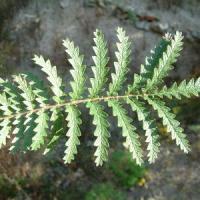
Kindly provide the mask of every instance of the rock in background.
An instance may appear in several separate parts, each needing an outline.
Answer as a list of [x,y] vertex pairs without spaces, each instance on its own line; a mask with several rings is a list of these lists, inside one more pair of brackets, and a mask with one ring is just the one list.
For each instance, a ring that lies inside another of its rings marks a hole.
[[[70,66],[66,58],[62,44],[62,39],[68,37],[73,40],[80,48],[81,52],[85,54],[85,61],[88,66],[87,70],[90,77],[91,73],[90,68],[92,64],[92,59],[93,31],[97,28],[102,29],[105,33],[108,44],[111,60],[115,59],[114,54],[116,38],[115,35],[115,28],[120,25],[125,29],[133,41],[132,47],[133,51],[132,56],[131,70],[129,80],[132,79],[133,72],[138,72],[141,63],[144,63],[145,57],[163,35],[168,31],[173,33],[177,30],[182,31],[185,37],[184,49],[176,65],[175,69],[168,80],[177,79],[194,76],[200,76],[200,25],[199,21],[200,15],[200,2],[197,0],[174,1],[158,0],[153,1],[145,0],[141,1],[135,0],[60,0],[46,0],[18,1],[8,0],[10,1],[1,0],[0,7],[1,28],[0,33],[0,67],[1,76],[8,77],[16,73],[29,71],[42,76],[37,66],[33,65],[31,59],[35,53],[42,54],[47,58],[51,59],[53,64],[57,65],[59,73],[62,75],[65,81],[69,81],[70,77],[69,72]],[[173,145],[166,144],[162,147],[159,159],[155,165],[150,166],[148,182],[144,188],[136,187],[127,192],[130,199],[147,199],[151,200],[180,199],[199,199],[200,195],[198,188],[200,187],[199,168],[199,136],[190,134],[193,151],[187,156],[182,153]],[[63,165],[58,151],[53,158],[54,162],[48,161],[48,168],[44,167],[42,158],[36,154],[33,159],[30,155],[14,158],[14,160],[3,161],[0,166],[9,171],[8,176],[10,177],[14,176],[18,173],[22,176],[29,176],[30,172],[34,171],[38,176],[45,175],[45,181],[48,183],[53,183],[55,188],[66,190],[70,184],[74,184],[78,181],[84,182],[85,187],[91,184],[94,178],[87,171],[88,165],[84,163],[74,164],[69,168]],[[40,192],[39,188],[34,188],[35,199]],[[98,173],[103,176],[105,176],[99,168],[97,172],[93,167],[94,173]],[[1,152],[0,156],[2,161],[6,156]],[[84,128],[87,133],[93,128]],[[87,143],[90,147],[93,141],[91,140]],[[112,127],[112,132],[116,132],[116,129]],[[38,181],[44,184],[44,179]],[[8,11],[10,17],[7,18]]]

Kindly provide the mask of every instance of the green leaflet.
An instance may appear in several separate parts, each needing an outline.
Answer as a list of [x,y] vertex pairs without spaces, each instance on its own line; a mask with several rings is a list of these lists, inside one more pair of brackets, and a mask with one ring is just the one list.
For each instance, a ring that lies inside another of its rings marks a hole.
[[47,144],[45,149],[44,151],[44,155],[46,154],[53,149],[53,148],[58,142],[61,138],[62,134],[64,133],[64,129],[63,125],[64,121],[64,116],[61,111],[60,109],[54,109],[53,108],[52,113],[50,120],[52,123],[50,133],[48,136],[48,144]]
[[52,85],[51,88],[52,91],[55,96],[53,96],[53,99],[58,103],[60,103],[62,100],[63,95],[64,97],[64,93],[62,89],[62,79],[58,76],[57,71],[57,70],[56,66],[52,66],[50,60],[45,61],[43,57],[35,55],[33,59],[34,62],[38,65],[42,67],[41,70],[45,73],[46,73],[48,77],[47,78],[48,80],[51,84]]
[[92,57],[95,64],[95,66],[92,66],[92,70],[94,75],[94,78],[90,78],[91,86],[91,88],[89,88],[89,92],[91,97],[95,97],[99,95],[99,94],[103,88],[107,81],[108,70],[107,66],[109,59],[107,55],[108,51],[105,40],[104,41],[104,36],[102,32],[98,30],[96,30],[94,34],[95,36],[94,41],[96,46],[93,47],[94,53],[95,51],[95,56]]
[[[108,129],[109,126],[107,113],[104,111],[104,107],[101,105],[95,102],[89,102],[85,105],[90,109],[90,114],[94,117],[93,122],[93,123],[96,127],[93,135],[97,137],[93,145],[97,147],[97,148],[94,155],[95,155],[96,159],[95,160],[96,166],[100,166],[104,164],[102,163],[108,159],[108,149],[109,145],[108,143],[108,139],[110,136]],[[93,56],[93,60],[95,64],[92,68],[93,73],[95,77],[90,79],[91,84],[91,88],[89,88],[90,97],[97,97],[100,95],[107,80],[108,69],[107,66],[109,59],[107,55],[108,52],[104,38],[104,36],[102,32],[98,30],[96,30],[94,34],[95,36],[94,41],[96,46],[93,47],[95,54],[95,56]]]
[[68,59],[73,68],[70,72],[74,80],[75,81],[70,82],[71,88],[72,86],[72,91],[70,94],[71,98],[75,100],[78,99],[80,99],[84,91],[84,87],[85,79],[84,75],[85,71],[85,65],[83,65],[83,55],[80,55],[79,52],[79,48],[74,46],[74,43],[72,42],[69,39],[63,40],[63,46],[65,46],[66,50],[65,49],[66,53],[71,57]]
[[[31,150],[36,150],[40,149],[41,146],[44,145],[44,141],[45,137],[47,137],[48,122],[49,120],[48,114],[45,110],[41,110],[37,113],[37,116],[34,123],[36,124],[36,126],[33,131],[35,132],[35,134],[32,139]],[[43,85],[43,83],[34,76],[30,74],[25,74],[24,77],[29,80],[29,83],[33,89],[33,92],[35,96],[35,100],[39,105],[41,107],[45,107],[48,102],[48,96],[45,92],[46,90]]]
[[130,123],[132,123],[132,119],[129,117],[127,115],[126,111],[118,101],[114,100],[107,101],[109,106],[112,107],[113,113],[113,115],[117,117],[118,121],[118,126],[122,128],[122,136],[126,138],[125,145],[129,150],[132,154],[133,159],[135,159],[137,164],[141,165],[143,163],[142,156],[142,152],[141,145],[138,139],[139,137],[135,132],[136,128]]
[[144,103],[136,99],[127,99],[127,103],[129,103],[132,109],[132,110],[137,112],[138,120],[143,122],[143,129],[145,130],[146,134],[146,142],[148,143],[147,150],[149,151],[148,156],[150,164],[151,163],[153,163],[158,156],[160,143],[158,141],[158,133],[154,120],[150,119],[150,114],[146,107]]
[[63,43],[69,56],[69,62],[72,66],[70,72],[72,76],[71,87],[71,93],[66,94],[64,88],[65,84],[57,72],[56,66],[53,66],[49,60],[45,60],[42,56],[35,55],[33,59],[36,64],[40,66],[42,71],[47,75],[47,86],[42,83],[38,77],[31,74],[21,74],[12,77],[12,81],[0,79],[0,148],[4,145],[12,132],[13,136],[10,151],[14,152],[32,150],[36,150],[44,148],[44,154],[54,149],[55,145],[64,137],[66,132],[67,137],[65,154],[63,159],[65,163],[69,163],[74,160],[77,153],[77,148],[80,143],[81,130],[80,126],[82,122],[79,104],[83,105],[89,109],[89,113],[93,118],[93,123],[95,126],[94,134],[95,138],[94,145],[96,149],[94,154],[96,166],[100,166],[108,159],[109,137],[109,118],[106,105],[112,108],[112,115],[117,117],[118,122],[118,126],[122,128],[122,134],[125,138],[125,147],[128,148],[137,164],[143,164],[143,159],[142,150],[136,128],[123,105],[128,103],[133,111],[137,113],[138,121],[142,122],[142,127],[145,133],[148,153],[148,159],[150,163],[154,162],[158,155],[160,144],[155,120],[151,118],[151,109],[157,111],[158,117],[162,119],[162,123],[171,134],[173,140],[176,140],[176,144],[186,153],[190,150],[189,144],[179,122],[175,119],[175,115],[165,104],[165,97],[170,99],[175,98],[180,99],[183,97],[189,98],[194,96],[198,97],[200,93],[200,78],[192,79],[188,81],[184,80],[178,84],[175,82],[170,86],[167,87],[164,83],[164,79],[173,68],[173,64],[177,59],[182,48],[183,42],[183,37],[180,32],[176,32],[175,37],[168,33],[162,39],[160,43],[155,47],[150,56],[146,58],[145,63],[141,68],[139,75],[133,75],[134,79],[131,85],[126,84],[126,79],[131,52],[131,44],[128,37],[122,28],[117,28],[117,35],[119,42],[117,42],[116,62],[114,62],[115,71],[111,75],[111,82],[108,84],[108,63],[109,59],[107,45],[104,35],[100,30],[96,30],[94,34],[94,54],[93,59],[94,63],[92,67],[93,76],[90,80],[90,86],[86,93],[86,67],[83,63],[83,56],[73,42],[68,39],[64,40]]
[[21,95],[23,99],[23,102],[24,106],[28,109],[26,110],[31,110],[35,108],[35,103],[34,105],[35,98],[36,98],[31,86],[28,83],[25,78],[21,75],[17,76],[14,76],[14,80],[18,85],[18,87],[21,91],[20,95]]
[[[109,86],[109,95],[116,94],[120,91],[125,80],[125,77],[128,71],[128,65],[130,61],[130,56],[131,52],[130,47],[131,43],[129,42],[129,38],[125,35],[125,31],[122,30],[124,29],[118,28],[117,31],[117,35],[120,42],[118,43],[117,44],[118,52],[116,52],[117,62],[114,63],[115,67],[115,73],[111,74],[112,78],[112,82]],[[129,150],[132,154],[132,157],[136,160],[137,164],[141,165],[143,163],[142,156],[142,152],[138,138],[138,136],[135,132],[136,128],[131,124],[132,120],[127,115],[125,110],[119,102],[115,100],[109,100],[108,103],[109,106],[112,107],[113,113],[113,115],[117,117],[118,121],[118,126],[122,128],[122,134],[126,139],[125,145]]]
[[179,85],[175,82],[172,86],[168,88],[169,87],[165,86],[159,91],[157,93],[159,97],[163,97],[165,96],[171,99],[174,97],[178,99],[181,99],[182,97],[183,96],[188,98],[192,96],[198,96],[200,92],[200,79],[199,77],[196,81],[193,79],[189,80],[187,84],[186,80],[182,81]]
[[148,78],[147,84],[145,90],[149,90],[153,89],[158,86],[157,85],[162,83],[164,78],[168,75],[169,71],[173,69],[173,68],[172,64],[176,62],[177,58],[180,54],[181,49],[182,51],[183,41],[182,43],[183,38],[182,33],[177,31],[173,39],[170,40],[170,44],[168,45],[166,50],[163,54],[161,58],[159,60],[159,65],[154,68],[153,75],[149,80]]
[[34,130],[36,125],[35,123],[37,116],[35,113],[31,113],[33,114],[28,114],[24,117],[26,118],[23,124],[25,128],[24,131],[23,136],[21,138],[22,140],[21,151],[25,152],[29,150],[31,150],[31,146],[33,141],[32,138],[33,138],[35,134]]
[[42,107],[49,103],[48,102],[49,97],[47,91],[46,93],[47,89],[48,88],[45,88],[42,81],[40,80],[35,76],[29,73],[27,74],[23,74],[23,76],[28,82],[33,89],[32,93],[33,92],[35,96],[35,101],[40,105],[38,106]]
[[[18,76],[14,76],[14,80],[18,85],[18,87],[21,91],[20,95],[21,95],[23,99],[23,103],[27,110],[32,110],[36,107],[35,102],[36,97],[31,86],[27,81],[25,76],[24,75],[20,75]],[[28,113],[25,117],[25,119],[22,125],[25,128],[21,127],[21,129],[25,131],[23,131],[23,136],[19,139],[23,139],[22,144],[20,148],[23,152],[24,151],[30,150],[30,147],[32,143],[32,139],[34,135],[34,131],[36,115],[35,113]],[[20,132],[19,134],[21,134]]]
[[131,42],[130,44],[129,39],[126,35],[125,31],[121,28],[118,27],[117,30],[117,36],[119,40],[119,44],[118,42],[117,45],[118,50],[115,54],[117,59],[117,62],[114,62],[115,69],[115,73],[112,73],[111,75],[112,79],[112,83],[110,83],[109,88],[109,95],[117,94],[121,89],[122,88],[122,84],[124,83],[126,79],[126,75],[128,72],[128,65],[130,61],[131,48],[130,50]]
[[36,127],[34,128],[34,132],[37,133],[33,136],[32,140],[31,149],[34,150],[40,149],[41,146],[44,145],[44,139],[47,135],[48,122],[49,118],[48,119],[48,114],[43,111],[41,111],[36,114],[38,115],[35,121]]
[[[22,128],[19,127],[19,131],[24,131],[24,135],[23,136],[25,151],[30,148],[32,149],[30,150],[36,150],[40,148],[40,146],[44,144],[44,139],[47,135],[46,129],[48,128],[48,115],[42,110],[37,113],[37,117],[34,112],[32,115],[28,115],[28,117],[24,122],[23,126],[27,128],[20,127]],[[28,74],[22,74],[21,76],[17,76],[16,75],[15,80],[18,84],[19,89],[20,89],[24,92],[20,94],[24,99],[24,103],[28,110],[31,110],[35,108],[35,102],[38,102],[41,107],[46,105],[47,101],[47,96],[46,98],[45,90],[41,82],[35,76]]]
[[[23,98],[17,93],[19,92],[17,87],[15,87],[12,83],[7,80],[6,81],[2,79],[1,79],[0,83],[3,88],[3,90],[8,97],[10,102],[11,102],[10,106],[14,111],[12,112],[18,113],[23,112],[24,107],[25,106],[19,103],[23,101]],[[15,127],[12,133],[14,136],[10,149],[10,151],[15,152],[20,151],[23,145],[22,146],[22,142],[21,138],[23,137],[24,129],[25,131],[24,122],[25,121],[24,116],[16,116],[15,120],[12,123],[14,126]],[[9,132],[11,131],[10,129]],[[5,132],[4,133],[5,135]]]
[[108,116],[106,112],[104,111],[104,107],[101,105],[95,102],[89,102],[87,105],[88,108],[90,108],[90,113],[94,118],[93,123],[96,127],[93,135],[97,137],[94,143],[94,146],[98,147],[97,148],[94,155],[96,156],[95,162],[97,166],[99,166],[103,165],[103,162],[108,160],[108,148],[109,146],[108,139],[110,136],[110,134],[108,130],[109,125],[108,120]]
[[81,136],[81,132],[79,126],[82,122],[80,118],[80,112],[77,108],[76,106],[68,106],[66,107],[66,111],[68,114],[66,120],[68,121],[68,125],[69,129],[68,128],[67,134],[66,134],[69,139],[67,140],[66,145],[65,155],[63,159],[65,163],[70,163],[73,159],[74,161],[74,155],[77,154],[77,145],[81,144],[80,143],[79,138]]
[[0,85],[3,89],[3,90],[8,96],[9,100],[11,103],[10,107],[11,105],[12,109],[18,112],[22,107],[20,103],[22,101],[22,97],[17,93],[19,92],[17,87],[15,87],[12,83],[7,80],[0,79]]
[[[70,82],[70,83],[72,90],[69,95],[70,95],[71,99],[74,100],[81,99],[85,88],[84,89],[85,79],[85,65],[83,65],[83,55],[79,55],[79,48],[74,46],[74,43],[72,42],[68,39],[64,40],[63,41],[63,46],[65,46],[66,50],[65,50],[68,55],[70,56],[69,61],[73,68],[70,72],[74,80]],[[81,135],[80,127],[79,126],[82,122],[80,118],[80,114],[81,114],[77,107],[72,105],[73,106],[66,106],[66,110],[67,116],[66,120],[68,121],[68,126],[69,128],[66,135],[67,135],[68,139],[66,143],[67,150],[66,148],[65,152],[64,161],[66,163],[70,163],[73,159],[74,161],[74,155],[77,154],[77,147],[80,143],[79,138]]]
[[[4,145],[6,145],[6,139],[10,137],[9,136],[11,130],[11,126],[10,122],[11,123],[9,119],[6,119],[0,122],[0,148]],[[0,110],[3,111],[4,115],[8,115],[12,114],[12,112],[10,108],[11,107],[11,103],[10,102],[6,96],[6,95],[4,92],[1,96],[0,94]]]
[[14,139],[13,137],[12,144],[9,150],[14,153],[14,152],[18,152],[22,150],[23,146],[23,142],[24,136],[23,138],[24,134],[25,128],[24,124],[25,118],[24,116],[18,116],[20,117],[16,117],[16,118],[13,123],[13,124],[15,127],[13,131]]
[[0,123],[0,128],[1,126],[0,131],[0,148],[4,145],[6,145],[6,139],[10,137],[9,136],[11,129],[10,122],[7,118],[7,120],[5,120]]
[[180,126],[180,123],[175,119],[175,115],[171,112],[169,108],[165,106],[164,102],[161,101],[157,99],[146,98],[146,99],[150,105],[152,105],[154,109],[155,110],[157,111],[160,118],[162,118],[163,122],[163,126],[164,124],[167,128],[168,132],[170,132],[173,140],[176,140],[176,144],[180,146],[181,150],[182,150],[186,153],[188,153],[190,149],[188,141],[186,138],[186,136],[183,132],[183,130]]
[[137,74],[134,75],[134,80],[133,84],[128,86],[128,92],[130,93],[138,90],[139,89],[144,89],[147,83],[147,80],[152,78],[153,76],[155,66],[156,68],[159,64],[160,58],[161,58],[166,50],[167,46],[170,44],[170,40],[165,37],[164,37],[156,47],[152,50],[151,51],[151,55],[145,59],[145,64],[143,65],[141,65],[140,73],[139,75]]

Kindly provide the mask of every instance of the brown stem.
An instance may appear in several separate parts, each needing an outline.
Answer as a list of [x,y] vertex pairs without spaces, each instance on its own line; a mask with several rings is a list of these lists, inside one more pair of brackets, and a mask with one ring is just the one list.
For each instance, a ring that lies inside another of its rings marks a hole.
[[138,97],[151,96],[154,94],[127,94],[127,95],[109,96],[105,96],[93,98],[80,99],[76,100],[69,101],[57,104],[47,104],[43,107],[41,107],[34,109],[19,113],[15,113],[11,115],[3,116],[5,117],[0,117],[0,120],[9,119],[19,117],[21,116],[30,114],[38,112],[42,110],[49,110],[53,108],[58,108],[66,106],[82,104],[83,103],[94,102],[107,101],[116,99],[116,100],[128,98],[133,97]]

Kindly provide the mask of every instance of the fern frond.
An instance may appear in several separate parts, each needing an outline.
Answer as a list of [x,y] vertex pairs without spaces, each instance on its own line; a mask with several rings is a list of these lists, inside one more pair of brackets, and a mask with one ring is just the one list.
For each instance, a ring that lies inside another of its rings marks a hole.
[[35,96],[35,100],[38,104],[39,107],[43,107],[49,103],[48,99],[50,99],[50,98],[47,92],[46,93],[47,89],[48,88],[45,88],[42,81],[40,80],[35,76],[29,73],[25,74],[22,74],[23,77],[27,80],[29,85],[30,85],[32,89],[33,87],[33,92]]
[[[109,88],[109,93],[107,93],[111,95],[115,94],[116,95],[120,90],[126,78],[127,77],[125,77],[128,71],[128,65],[130,61],[130,56],[131,52],[130,48],[131,44],[128,37],[127,37],[125,32],[122,28],[118,28],[117,31],[117,36],[119,40],[119,43],[117,43],[118,52],[116,52],[117,62],[114,62],[115,69],[115,73],[111,74],[112,79],[112,83],[110,83]],[[113,115],[117,117],[118,121],[118,126],[122,128],[122,134],[126,139],[125,145],[129,150],[132,154],[132,156],[140,166],[143,162],[142,157],[141,145],[138,139],[139,136],[135,133],[136,128],[131,124],[132,120],[127,115],[125,110],[119,102],[114,100],[109,100],[107,105],[111,107],[113,111]]]
[[192,96],[199,96],[200,90],[200,79],[199,77],[196,81],[193,79],[192,79],[187,82],[186,80],[182,81],[179,85],[175,82],[172,86],[168,88],[169,87],[165,86],[157,93],[160,97],[164,97],[165,96],[171,99],[174,97],[178,99],[181,99],[182,96],[188,98]]
[[62,98],[64,95],[64,93],[62,87],[62,79],[58,76],[57,71],[57,70],[56,66],[52,66],[50,60],[45,61],[42,55],[39,56],[35,55],[33,59],[34,63],[42,67],[41,70],[46,73],[48,77],[47,76],[48,81],[52,84],[51,89],[54,94],[53,99],[58,103],[62,102]]
[[[3,90],[8,97],[10,102],[11,102],[11,105],[10,105],[14,111],[12,112],[17,113],[23,112],[24,105],[22,105],[19,103],[23,101],[23,98],[17,93],[21,93],[18,90],[18,88],[12,84],[12,83],[7,80],[5,80],[1,79],[0,82],[1,87],[3,87]],[[14,137],[11,144],[10,151],[15,152],[20,151],[22,147],[22,142],[21,138],[23,137],[24,129],[25,131],[24,122],[25,120],[23,116],[16,116],[16,117],[12,123],[14,126],[15,127],[12,133],[14,136]],[[5,132],[4,133],[5,135]]]
[[147,84],[145,90],[149,90],[153,89],[163,82],[163,78],[164,78],[168,75],[169,71],[173,69],[173,65],[172,64],[176,62],[177,58],[180,54],[181,49],[182,51],[183,41],[182,43],[183,38],[182,33],[177,31],[173,39],[170,40],[170,44],[167,47],[166,52],[164,52],[162,56],[159,60],[159,64],[154,68],[154,72],[152,78],[148,79]]
[[[35,55],[33,59],[36,64],[42,67],[41,70],[46,73],[48,77],[47,76],[48,81],[52,84],[51,89],[54,95],[52,98],[54,101],[58,103],[62,103],[63,101],[63,97],[65,96],[62,84],[62,80],[58,75],[56,66],[52,66],[50,60],[45,61],[43,57]],[[51,128],[51,138],[46,147],[44,153],[45,154],[50,151],[52,146],[57,142],[60,137],[61,136],[57,134],[59,130],[55,130],[57,126],[58,125],[54,125],[58,123],[57,120],[59,117],[60,109],[58,108],[52,110],[52,116],[54,116],[50,118],[50,121],[53,121],[54,123]],[[42,142],[43,144],[43,141]]]
[[[40,146],[44,144],[44,140],[47,135],[48,123],[49,119],[48,114],[45,110],[41,110],[36,113],[37,116],[35,120],[36,127],[34,129],[35,134],[32,139],[31,150],[36,150],[40,148]],[[48,97],[46,93],[45,92],[46,90],[43,85],[41,81],[34,76],[30,74],[23,74],[23,76],[28,82],[28,84],[29,86],[34,89],[32,91],[35,96],[34,99],[37,103],[40,108],[41,106],[41,108],[46,106],[48,102]]]
[[[103,86],[106,84],[107,80],[108,69],[107,66],[109,59],[107,55],[108,51],[105,40],[104,41],[104,36],[102,32],[98,30],[96,30],[94,34],[95,38],[94,37],[95,46],[93,47],[94,53],[95,51],[95,56],[93,56],[93,59],[95,66],[92,66],[92,70],[95,77],[90,79],[91,84],[91,88],[89,88],[90,97],[98,97],[101,93],[103,90]],[[110,136],[108,129],[109,125],[108,120],[108,116],[106,112],[104,111],[104,107],[101,105],[95,102],[90,102],[86,105],[90,110],[90,114],[94,117],[93,124],[97,126],[96,127],[93,135],[97,137],[93,145],[97,147],[97,148],[94,155],[96,156],[95,162],[97,166],[99,166],[103,165],[103,162],[107,160],[108,156],[108,148],[109,146],[108,139]]]
[[34,131],[36,124],[35,124],[37,116],[35,113],[31,113],[33,114],[28,114],[25,116],[25,120],[23,126],[24,124],[25,130],[24,128],[24,133],[22,137],[19,139],[22,139],[22,145],[21,150],[24,152],[28,150],[31,150],[31,146],[33,141],[32,138],[34,137],[35,133]]
[[95,131],[94,132],[94,136],[98,137],[97,138],[94,143],[94,147],[95,145],[97,148],[94,155],[96,156],[95,162],[97,166],[99,166],[103,165],[103,162],[108,160],[108,148],[109,146],[108,139],[110,136],[108,129],[109,125],[108,120],[108,116],[106,112],[104,110],[103,106],[95,102],[89,102],[86,106],[90,108],[90,114],[94,117],[93,124],[96,125]]
[[83,63],[83,56],[73,42],[68,39],[64,40],[63,43],[69,56],[69,62],[72,66],[71,73],[73,79],[70,83],[71,87],[71,91],[68,97],[65,93],[63,81],[57,72],[56,66],[53,66],[49,60],[45,60],[42,56],[35,55],[33,59],[35,63],[41,67],[41,69],[47,76],[50,86],[46,87],[37,77],[30,74],[21,74],[14,76],[12,81],[0,79],[0,148],[4,145],[12,132],[14,137],[11,144],[10,151],[14,152],[40,149],[44,147],[44,154],[48,153],[66,134],[67,138],[65,154],[63,159],[65,163],[69,163],[74,160],[77,153],[77,148],[80,143],[81,130],[80,125],[82,124],[81,113],[79,105],[84,105],[89,109],[89,113],[93,118],[95,142],[96,149],[94,154],[96,166],[100,166],[108,159],[109,137],[109,117],[105,109],[107,104],[112,110],[112,115],[116,117],[118,122],[118,126],[122,129],[122,136],[126,138],[124,145],[132,154],[133,159],[140,165],[143,163],[143,158],[141,144],[132,119],[124,107],[124,104],[128,104],[137,115],[138,121],[141,121],[145,132],[148,154],[148,159],[150,163],[154,162],[158,155],[160,145],[155,120],[151,118],[149,107],[152,107],[158,113],[158,117],[162,119],[162,123],[171,134],[172,138],[186,154],[190,149],[189,143],[179,123],[175,118],[175,114],[171,110],[165,103],[165,97],[170,99],[175,98],[180,99],[184,97],[200,96],[200,78],[180,82],[180,84],[174,83],[168,87],[163,84],[163,79],[168,75],[182,48],[182,44],[183,35],[178,31],[174,37],[168,33],[154,49],[141,67],[140,74],[134,76],[133,84],[128,86],[125,83],[131,51],[131,44],[128,37],[122,28],[117,28],[117,34],[118,39],[116,56],[117,60],[114,64],[115,72],[111,74],[111,80],[107,90],[108,72],[108,50],[104,35],[101,31],[96,30],[94,34],[94,42],[95,44],[93,48],[95,55],[93,56],[94,66],[92,66],[93,76],[90,80],[91,85],[88,90],[89,94],[85,93],[86,89],[85,85],[86,79],[85,75],[86,67]]
[[51,124],[52,122],[51,127],[50,134],[48,136],[48,142],[46,146],[43,154],[45,155],[46,154],[52,150],[55,145],[56,145],[63,135],[64,129],[63,124],[64,120],[64,116],[60,109],[55,108],[51,110],[52,112],[50,119]]
[[92,70],[94,75],[94,78],[90,78],[91,86],[91,88],[89,88],[89,92],[91,97],[97,97],[102,90],[107,81],[108,70],[107,66],[109,59],[107,55],[108,52],[107,45],[104,39],[104,35],[101,31],[97,30],[96,30],[94,34],[95,36],[94,41],[96,46],[93,47],[94,53],[95,51],[95,56],[92,57],[95,64],[95,66],[92,66]]
[[109,88],[109,95],[117,94],[120,90],[122,87],[122,86],[126,79],[126,76],[128,72],[128,65],[130,61],[130,57],[131,51],[130,46],[131,48],[131,44],[128,37],[123,29],[118,27],[117,30],[117,36],[119,41],[117,44],[118,51],[115,53],[117,60],[118,61],[114,62],[115,71],[116,72],[111,74],[112,79],[112,83],[110,83]]
[[44,138],[47,137],[48,119],[49,121],[48,116],[48,115],[45,111],[41,111],[36,114],[38,115],[35,121],[35,124],[37,124],[35,128],[34,127],[34,132],[37,133],[33,136],[32,141],[31,148],[32,150],[36,150],[40,148],[42,144],[43,146],[44,144]]
[[162,118],[163,122],[163,126],[164,124],[167,128],[168,132],[170,132],[172,136],[172,139],[176,141],[176,144],[180,146],[181,150],[182,150],[186,153],[188,153],[190,150],[189,144],[185,134],[184,135],[183,130],[180,126],[180,122],[178,122],[175,118],[175,114],[173,114],[167,106],[164,105],[166,104],[158,99],[145,98],[151,106],[152,105],[154,109],[155,110],[157,111],[160,118]]
[[6,145],[6,139],[10,137],[9,135],[11,130],[10,121],[11,120],[6,119],[8,120],[5,120],[0,123],[0,128],[1,126],[0,131],[0,148],[4,145]]
[[4,80],[0,78],[0,87],[2,87],[2,88],[5,93],[6,94],[7,94],[11,103],[11,106],[13,110],[17,111],[21,110],[21,106],[20,103],[22,100],[21,96],[19,95],[17,90],[18,90],[12,83],[7,80]]
[[[8,119],[1,121],[0,124],[0,148],[4,145],[6,145],[6,139],[10,137],[9,135],[11,130],[11,121]],[[5,93],[1,94],[0,95],[0,110],[3,111],[4,116],[5,115],[10,115],[12,112],[11,107],[11,103],[10,103],[8,98],[7,98]]]
[[32,89],[32,88],[27,82],[24,76],[23,75],[13,76],[15,82],[18,84],[18,87],[21,91],[20,95],[22,96],[24,105],[26,106],[27,110],[32,110],[36,107],[35,106],[34,102],[36,97]]
[[131,106],[132,110],[137,112],[137,116],[139,121],[142,121],[143,125],[143,129],[145,130],[146,134],[146,141],[148,144],[147,150],[149,151],[148,156],[150,164],[151,163],[153,163],[158,156],[160,143],[158,141],[158,133],[154,120],[150,119],[150,113],[146,108],[144,103],[136,99],[129,99],[131,98],[127,99],[127,104],[128,102]]
[[74,80],[75,81],[70,82],[71,88],[72,86],[72,91],[70,94],[71,98],[74,100],[79,99],[81,98],[85,88],[84,83],[85,85],[85,71],[86,67],[87,66],[83,65],[83,55],[80,55],[79,52],[79,48],[74,46],[74,43],[72,42],[69,39],[63,40],[63,45],[66,49],[66,53],[71,57],[68,59],[73,68],[73,69],[70,70],[70,72]]
[[67,147],[65,151],[65,155],[63,159],[65,163],[70,163],[73,159],[74,161],[74,155],[77,154],[77,145],[81,144],[80,143],[79,138],[81,136],[81,132],[79,126],[82,122],[80,118],[80,111],[78,110],[76,106],[70,106],[66,107],[66,113],[68,113],[66,120],[68,121],[68,125],[69,129],[68,130],[67,135],[69,138],[66,144]]
[[[14,81],[19,85],[17,85],[20,91],[21,90],[20,96],[21,95],[23,99],[23,103],[27,110],[33,111],[31,110],[35,109],[35,105],[36,107],[35,103],[36,97],[34,93],[31,85],[27,82],[26,77],[22,74],[23,75],[14,76]],[[25,120],[23,124],[24,127],[20,127],[24,130],[23,137],[22,135],[20,139],[23,139],[23,142],[21,147],[22,151],[26,151],[29,150],[32,143],[32,139],[34,135],[34,131],[36,115],[35,113],[29,113],[25,116]]]
[[[79,55],[79,48],[74,46],[74,43],[72,42],[68,39],[64,40],[63,41],[63,45],[64,45],[66,49],[66,53],[70,56],[69,61],[71,64],[73,68],[70,72],[73,78],[73,81],[71,82],[70,83],[72,90],[69,95],[71,96],[72,100],[74,100],[81,99],[85,88],[84,83],[85,85],[85,70],[86,68],[84,64],[83,66],[83,55]],[[67,106],[65,111],[68,113],[66,120],[68,121],[68,126],[69,128],[67,132],[68,139],[66,143],[67,149],[66,149],[64,158],[63,158],[65,163],[69,163],[74,159],[74,155],[77,154],[77,147],[80,143],[79,138],[81,135],[80,127],[79,127],[82,122],[80,118],[80,114],[81,114],[77,107],[72,105],[73,106]]]
[[153,76],[155,66],[156,68],[159,64],[160,58],[161,58],[166,50],[168,45],[170,44],[170,40],[168,38],[164,37],[165,38],[162,38],[159,44],[152,50],[151,51],[151,55],[145,59],[145,64],[143,65],[141,65],[140,73],[139,75],[137,74],[134,75],[134,79],[133,84],[128,86],[128,92],[130,93],[136,91],[140,89],[144,89],[147,83],[148,79],[151,79]]
[[13,124],[15,127],[13,131],[14,139],[13,137],[12,144],[9,150],[14,153],[15,152],[21,151],[23,147],[23,139],[25,128],[24,124],[25,118],[24,116],[17,116],[13,123]]
[[137,164],[140,165],[143,163],[142,156],[142,152],[141,145],[139,141],[139,137],[137,133],[135,132],[136,128],[132,125],[132,120],[131,118],[127,116],[126,110],[122,107],[121,103],[115,100],[111,100],[107,102],[109,106],[112,107],[113,113],[113,115],[117,117],[118,121],[118,126],[122,128],[122,134],[126,139],[125,143],[125,147],[129,149],[129,150],[132,154],[133,159],[135,159]]

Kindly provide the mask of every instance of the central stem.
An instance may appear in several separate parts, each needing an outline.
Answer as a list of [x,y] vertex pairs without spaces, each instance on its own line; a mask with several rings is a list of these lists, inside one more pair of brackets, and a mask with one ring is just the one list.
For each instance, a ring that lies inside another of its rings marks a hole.
[[26,115],[38,112],[42,110],[49,110],[53,108],[58,108],[66,106],[75,105],[81,104],[89,102],[93,102],[108,101],[114,99],[118,100],[120,99],[124,99],[132,97],[139,97],[150,96],[154,94],[128,94],[126,95],[108,96],[104,96],[100,97],[92,98],[81,99],[69,101],[57,104],[47,104],[43,107],[41,107],[34,109],[19,113],[15,113],[11,115],[7,115],[3,117],[0,117],[0,120],[8,119],[18,117],[25,115]]

